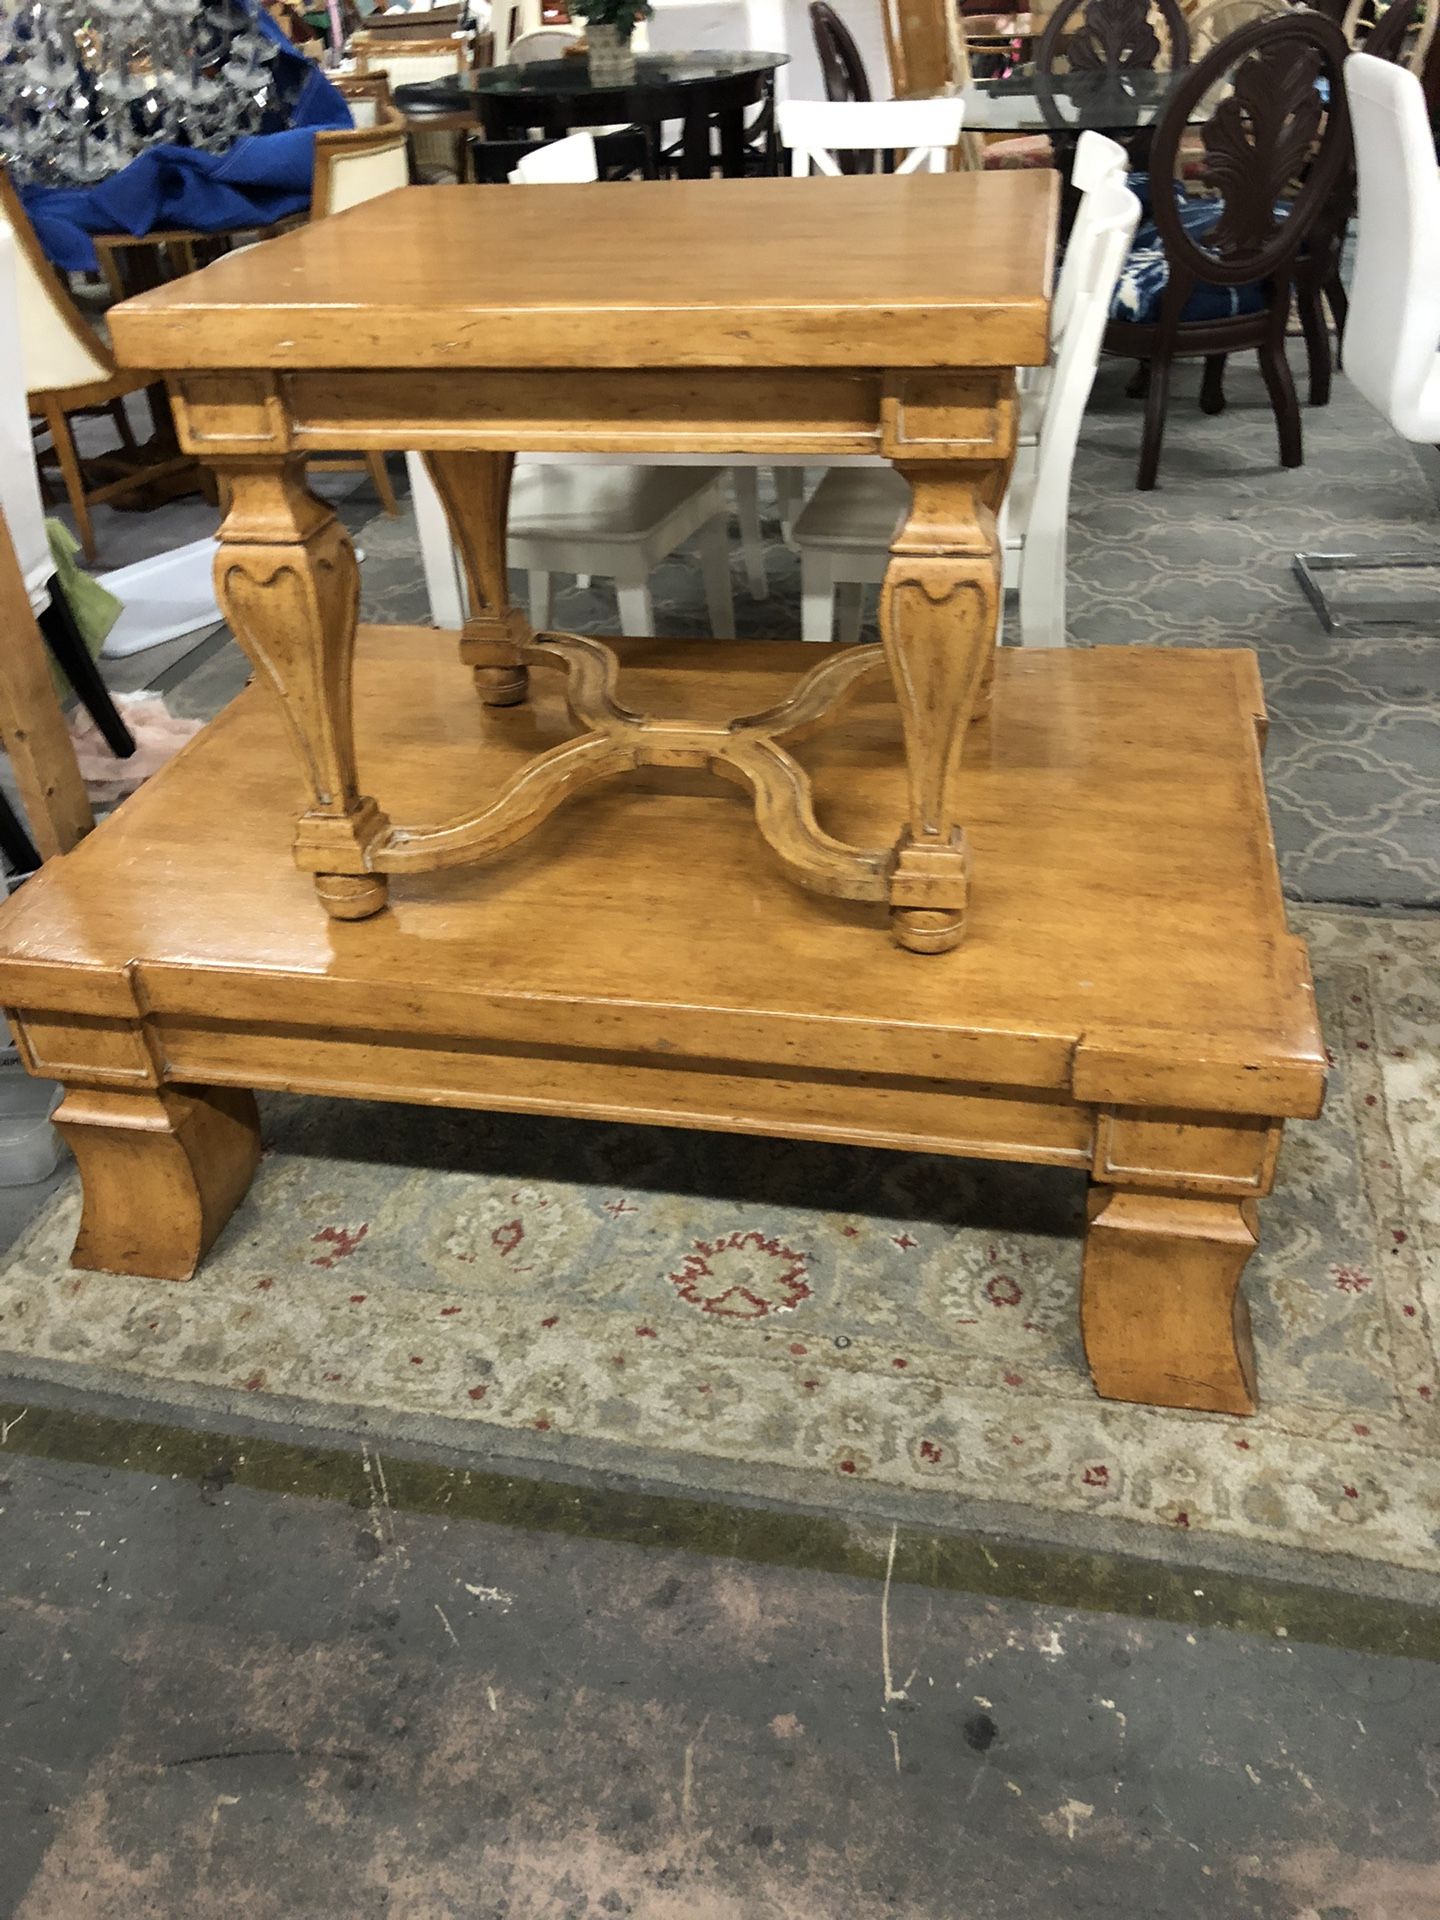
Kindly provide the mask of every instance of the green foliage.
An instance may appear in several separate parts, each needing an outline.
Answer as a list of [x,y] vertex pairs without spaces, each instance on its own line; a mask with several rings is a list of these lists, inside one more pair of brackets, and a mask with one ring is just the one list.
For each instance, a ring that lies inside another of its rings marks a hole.
[[627,35],[638,20],[649,17],[652,11],[650,0],[572,0],[571,13],[582,17],[590,26],[615,26]]

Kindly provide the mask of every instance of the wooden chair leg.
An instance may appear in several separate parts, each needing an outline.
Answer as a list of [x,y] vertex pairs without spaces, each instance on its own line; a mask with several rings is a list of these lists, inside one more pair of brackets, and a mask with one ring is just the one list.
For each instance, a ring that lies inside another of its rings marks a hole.
[[43,412],[56,454],[69,505],[76,521],[82,549],[87,560],[93,564],[97,556],[97,549],[87,498],[84,479],[68,418],[58,402],[46,401]]
[[[46,858],[69,851],[95,824],[52,680],[49,659],[32,611],[28,590],[11,540],[0,513],[0,632],[6,636],[0,650],[0,740],[9,756],[30,833],[41,854]],[[18,871],[36,865],[28,836],[11,836],[4,844],[4,852]]]
[[115,427],[123,450],[129,454],[135,454],[138,450],[123,399],[116,399],[109,404],[108,411]]
[[1348,294],[1337,268],[1326,282],[1324,289],[1324,297],[1333,318],[1336,338],[1334,356],[1335,364],[1338,369],[1343,370],[1343,344],[1346,324],[1348,319]]
[[1144,398],[1148,392],[1150,381],[1150,365],[1148,361],[1141,360],[1136,363],[1135,369],[1125,391],[1126,397],[1134,399]]
[[79,701],[94,722],[112,753],[123,759],[135,754],[136,744],[116,706],[79,631],[57,578],[50,583],[50,605],[39,618],[40,628],[51,653],[67,677]]
[[739,467],[730,470],[730,478],[734,496],[748,591],[752,600],[763,600],[769,596],[758,499],[759,470],[754,467]]
[[1224,354],[1208,355],[1205,360],[1200,399],[1200,406],[1203,413],[1214,416],[1223,412],[1225,407],[1224,380],[1227,358]]
[[1171,368],[1169,356],[1157,356],[1148,364],[1148,381],[1145,394],[1145,414],[1136,490],[1152,491],[1156,485],[1165,429]]
[[1322,289],[1315,283],[1297,289],[1297,306],[1307,353],[1309,377],[1309,405],[1322,406],[1328,404],[1331,391],[1332,359],[1328,326],[1325,313]]
[[38,869],[41,863],[40,856],[6,796],[0,791],[0,850],[10,870],[17,874],[28,873]]
[[834,589],[836,628],[835,638],[840,643],[852,645],[859,643],[863,621],[863,586],[855,581],[841,581]]
[[527,573],[527,586],[528,608],[531,625],[536,631],[545,631],[550,628],[552,619],[552,575],[547,571],[531,569]]
[[1282,334],[1271,337],[1259,351],[1260,365],[1276,420],[1281,465],[1286,468],[1298,468],[1303,462],[1302,426],[1299,406]]
[[653,602],[648,579],[642,571],[640,578],[616,579],[616,592],[621,632],[629,637],[642,638],[653,638],[656,632]]
[[808,643],[829,643],[834,637],[835,603],[835,586],[829,557],[806,547],[801,554],[802,604],[802,639]]
[[372,451],[364,457],[367,471],[381,502],[383,510],[389,517],[399,517],[400,510],[383,454],[378,451]]
[[700,560],[708,615],[715,638],[731,638],[736,634],[727,517],[717,516],[702,527],[694,538]]

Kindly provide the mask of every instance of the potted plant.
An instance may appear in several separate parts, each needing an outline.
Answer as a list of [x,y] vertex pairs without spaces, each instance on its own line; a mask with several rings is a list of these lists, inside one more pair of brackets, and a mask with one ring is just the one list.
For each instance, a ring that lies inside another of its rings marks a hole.
[[592,83],[597,86],[618,86],[630,84],[635,79],[635,57],[631,42],[635,23],[651,14],[650,0],[572,0],[571,13],[585,19],[589,67]]

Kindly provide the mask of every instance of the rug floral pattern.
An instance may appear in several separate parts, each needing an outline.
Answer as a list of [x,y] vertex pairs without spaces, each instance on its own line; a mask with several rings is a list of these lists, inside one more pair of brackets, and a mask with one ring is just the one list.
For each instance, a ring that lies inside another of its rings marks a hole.
[[721,1136],[307,1101],[271,1103],[268,1152],[254,1186],[197,1279],[183,1286],[69,1271],[78,1194],[63,1191],[0,1274],[0,1349],[14,1374],[105,1385],[112,1391],[378,1434],[413,1432],[488,1454],[624,1466],[679,1486],[790,1493],[843,1513],[850,1483],[905,1491],[942,1522],[957,1497],[1334,1553],[1425,1571],[1440,1567],[1440,1275],[1440,923],[1302,909],[1296,921],[1310,940],[1334,1072],[1324,1118],[1291,1126],[1249,1276],[1264,1406],[1251,1422],[1099,1402],[1088,1385],[1076,1320],[1084,1184],[1070,1173]]

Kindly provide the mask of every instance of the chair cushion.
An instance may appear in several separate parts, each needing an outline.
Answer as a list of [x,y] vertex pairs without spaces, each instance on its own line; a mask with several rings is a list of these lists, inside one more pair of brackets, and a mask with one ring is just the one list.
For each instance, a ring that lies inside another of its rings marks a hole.
[[831,468],[796,518],[794,534],[797,545],[841,552],[886,552],[910,506],[911,486],[891,468]]
[[1055,164],[1051,142],[1046,134],[1010,137],[987,143],[983,150],[983,165],[986,170],[1011,170],[1050,167]]
[[[1157,323],[1168,278],[1168,262],[1155,222],[1147,217],[1140,226],[1111,303],[1110,316],[1113,321],[1149,325]],[[1222,286],[1202,282],[1196,285],[1182,313],[1182,323],[1203,322],[1261,311],[1265,303],[1264,285]],[[1184,229],[1195,238],[1201,239],[1217,224],[1224,207],[1220,200],[1179,200],[1179,216]]]
[[508,521],[509,534],[515,539],[561,539],[627,543],[653,536],[677,509],[706,494],[723,479],[724,468],[652,466],[637,462],[567,464],[564,460],[539,456],[517,462]]

